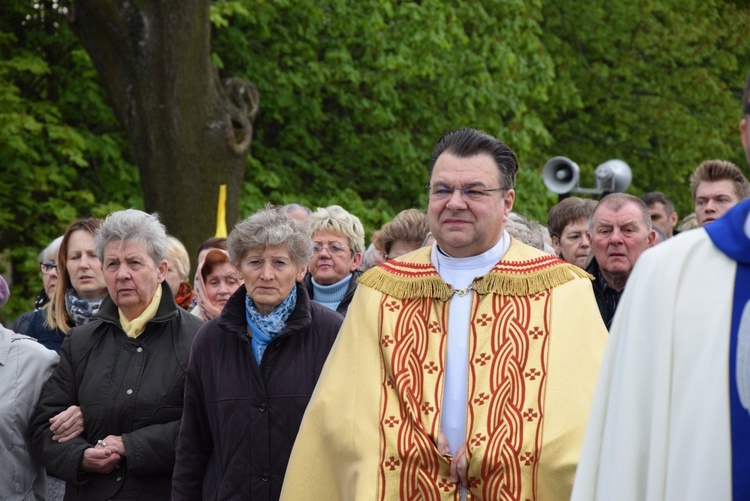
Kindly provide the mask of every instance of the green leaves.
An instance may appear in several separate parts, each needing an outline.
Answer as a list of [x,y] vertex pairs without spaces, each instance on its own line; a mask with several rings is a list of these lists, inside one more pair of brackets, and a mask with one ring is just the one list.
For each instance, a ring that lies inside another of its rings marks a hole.
[[637,195],[653,190],[663,191],[675,204],[682,216],[693,211],[687,181],[690,173],[703,159],[724,158],[745,166],[736,127],[740,118],[741,90],[746,72],[750,69],[750,17],[746,8],[741,11],[732,3],[719,1],[685,2],[670,0],[640,0],[633,2],[546,2],[544,9],[547,46],[554,57],[558,73],[550,105],[545,111],[545,122],[555,141],[543,150],[546,158],[562,153],[577,161],[588,176],[599,163],[611,158],[621,158],[630,164],[634,173],[633,185],[629,191]]
[[12,297],[1,313],[6,321],[32,306],[32,299],[41,288],[41,278],[38,273],[37,254],[76,218],[89,215],[101,216],[125,206],[142,206],[137,174],[127,158],[129,147],[116,129],[116,123],[87,55],[75,42],[60,14],[41,3],[35,12],[29,2],[21,7],[20,3],[4,13],[4,24],[0,24],[0,135],[0,249],[9,249],[12,274],[6,277],[12,284]]
[[451,4],[434,0],[422,2],[345,1],[300,2],[242,0],[250,16],[233,18],[229,25],[216,31],[214,50],[221,55],[225,75],[242,75],[256,82],[262,99],[247,176],[255,200],[243,200],[243,206],[252,211],[269,200],[279,203],[295,201],[314,207],[338,203],[357,213],[369,228],[375,228],[406,207],[424,207],[426,200],[422,191],[433,145],[445,132],[465,126],[481,128],[506,140],[521,154],[550,139],[536,110],[545,99],[553,77],[552,60],[543,50],[539,24],[540,6],[532,3],[492,1]]
[[[404,208],[426,206],[425,183],[433,145],[445,132],[463,127],[479,128],[506,141],[519,156],[516,211],[543,221],[556,198],[544,188],[539,174],[544,163],[554,155],[567,155],[582,167],[583,184],[592,186],[594,167],[610,158],[622,158],[633,168],[634,182],[629,192],[664,191],[683,214],[692,210],[686,176],[705,158],[724,158],[745,165],[737,134],[742,86],[750,64],[750,17],[747,2],[655,0],[577,2],[572,0],[468,0],[463,2],[380,0],[213,0],[208,4],[214,34],[212,60],[222,77],[243,76],[256,82],[262,98],[240,203],[243,216],[271,201],[278,204],[298,202],[313,208],[337,203],[361,217],[369,233]],[[131,153],[88,56],[71,33],[55,3],[11,0],[0,21],[0,189],[0,249],[10,249],[15,283],[6,318],[28,306],[39,285],[35,254],[77,217],[143,205],[138,171],[132,166]]]

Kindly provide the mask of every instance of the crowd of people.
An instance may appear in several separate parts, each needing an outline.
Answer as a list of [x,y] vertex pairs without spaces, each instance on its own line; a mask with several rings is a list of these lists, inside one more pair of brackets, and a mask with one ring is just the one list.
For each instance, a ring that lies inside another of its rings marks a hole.
[[[673,204],[663,193],[607,194],[598,201],[568,196],[550,209],[546,227],[513,212],[518,159],[508,144],[474,128],[444,134],[434,148],[428,172],[428,208],[404,210],[372,235],[369,249],[360,219],[342,207],[267,206],[237,224],[227,238],[210,238],[198,249],[192,281],[189,253],[154,215],[133,209],[75,221],[39,255],[42,288],[32,310],[18,317],[10,330],[0,326],[0,369],[7,388],[0,396],[0,495],[4,499],[283,500],[510,499],[741,499],[750,495],[750,184],[739,167],[722,159],[702,162],[689,178],[695,213],[680,224]],[[750,165],[750,77],[748,73],[740,132]],[[10,293],[0,276],[0,307]]]

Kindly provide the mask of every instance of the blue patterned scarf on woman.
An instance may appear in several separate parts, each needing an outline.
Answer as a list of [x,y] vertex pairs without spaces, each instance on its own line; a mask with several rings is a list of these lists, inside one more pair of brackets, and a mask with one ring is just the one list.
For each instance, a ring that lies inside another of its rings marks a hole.
[[260,365],[264,352],[269,342],[275,338],[283,329],[285,325],[296,305],[296,288],[293,288],[287,298],[278,305],[272,312],[267,315],[263,315],[258,312],[249,296],[245,296],[246,310],[246,319],[252,335],[252,350],[258,364]]
[[90,321],[93,315],[97,313],[104,298],[91,300],[78,298],[75,293],[74,289],[69,288],[66,293],[65,298],[66,308],[70,318],[76,327],[85,324]]

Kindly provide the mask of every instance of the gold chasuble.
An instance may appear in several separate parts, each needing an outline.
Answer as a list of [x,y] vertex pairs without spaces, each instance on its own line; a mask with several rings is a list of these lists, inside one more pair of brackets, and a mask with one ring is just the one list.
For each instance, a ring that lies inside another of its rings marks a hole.
[[[436,448],[441,418],[449,305],[455,291],[441,279],[430,260],[430,248],[424,248],[363,273],[353,301],[306,412],[285,477],[282,500],[459,500],[461,488],[450,481],[450,462]],[[571,489],[607,333],[598,311],[588,276],[583,270],[512,239],[509,250],[487,275],[474,279],[470,318],[466,439],[469,483],[466,499],[505,500],[569,499]]]

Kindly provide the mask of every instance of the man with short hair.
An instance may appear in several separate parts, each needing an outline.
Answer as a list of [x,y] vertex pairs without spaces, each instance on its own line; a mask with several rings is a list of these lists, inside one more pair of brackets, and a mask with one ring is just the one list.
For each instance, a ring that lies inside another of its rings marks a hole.
[[609,330],[615,312],[629,276],[639,256],[653,244],[656,235],[651,226],[651,218],[645,203],[637,197],[622,193],[613,193],[604,197],[597,205],[590,219],[589,230],[593,259],[586,269],[594,278],[594,290],[601,317]]
[[750,199],[729,210],[718,222],[688,232],[655,248],[642,256],[629,280],[616,317],[598,383],[572,497],[573,501],[606,500],[750,500],[750,416],[748,412],[750,369],[749,351],[750,323]]
[[719,218],[732,207],[750,195],[750,184],[741,171],[736,165],[730,162],[721,160],[709,160],[701,163],[690,176],[690,186],[694,202],[694,206],[698,224],[703,226]]
[[287,471],[281,499],[370,500],[419,499],[565,499],[569,496],[598,367],[607,336],[597,310],[589,279],[583,270],[511,238],[504,229],[515,198],[514,182],[518,164],[516,156],[502,141],[472,128],[447,133],[434,148],[429,175],[428,223],[436,242],[383,264],[364,273],[305,415]]
[[665,234],[666,238],[671,238],[674,234],[674,229],[679,219],[678,213],[674,209],[673,203],[661,192],[655,191],[644,194],[641,198],[647,207],[651,218],[652,226],[659,229]]

